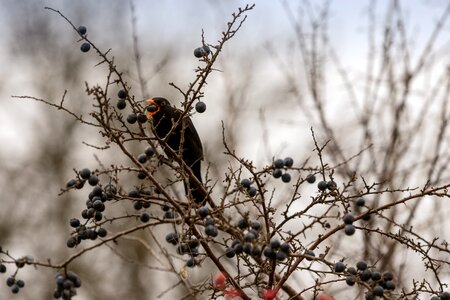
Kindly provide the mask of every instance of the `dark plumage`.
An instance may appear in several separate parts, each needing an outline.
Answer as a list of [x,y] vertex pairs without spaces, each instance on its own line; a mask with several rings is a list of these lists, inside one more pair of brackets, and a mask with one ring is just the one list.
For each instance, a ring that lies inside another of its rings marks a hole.
[[[167,140],[167,144],[176,154],[180,156],[185,163],[192,171],[198,181],[202,182],[201,169],[201,161],[203,158],[203,150],[200,138],[190,118],[186,115],[183,121],[178,122],[182,114],[182,111],[171,106],[167,99],[159,97],[147,100],[150,105],[148,108],[148,117],[153,119],[153,123],[157,137],[161,139],[165,139],[175,123],[179,122]],[[204,202],[207,195],[198,188],[195,182],[191,178],[189,185],[193,199],[196,203],[200,204]],[[169,158],[173,158],[173,153],[163,145],[163,149]],[[186,183],[185,185],[186,194],[189,195]],[[179,149],[182,140],[182,150]]]

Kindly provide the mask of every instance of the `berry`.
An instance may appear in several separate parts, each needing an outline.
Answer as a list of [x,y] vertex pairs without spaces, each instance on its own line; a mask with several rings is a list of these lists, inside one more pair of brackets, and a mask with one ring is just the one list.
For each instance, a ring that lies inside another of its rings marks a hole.
[[254,197],[257,193],[257,189],[255,187],[251,186],[248,190],[248,193],[250,197]]
[[101,227],[102,228],[98,228],[97,233],[98,236],[101,237],[105,237],[107,235],[107,231],[106,229]]
[[137,117],[138,122],[142,124],[146,122],[147,122],[148,119],[146,115],[144,114],[140,114],[142,113],[138,114],[138,119]]
[[348,213],[344,215],[343,220],[345,224],[352,224],[354,221],[354,216],[352,214]]
[[281,251],[280,251],[276,253],[276,260],[282,261],[286,259],[287,258],[287,254],[285,252]]
[[276,159],[273,163],[273,167],[276,168],[280,169],[284,167],[284,161],[281,159]]
[[116,106],[119,110],[123,110],[126,106],[126,102],[125,99],[119,99],[117,102]]
[[94,186],[96,186],[99,182],[99,178],[95,175],[91,175],[88,180],[89,185]]
[[333,268],[335,272],[339,273],[345,271],[345,267],[346,268],[344,263],[340,261],[339,261],[335,263]]
[[87,28],[84,26],[79,26],[77,30],[80,35],[85,35],[87,32]]
[[348,273],[352,275],[356,275],[357,274],[357,270],[353,267],[349,267],[347,270]]
[[272,176],[275,178],[280,178],[282,175],[282,170],[280,169],[274,169],[272,173]]
[[209,47],[210,46],[205,45],[204,47],[203,45],[203,48],[208,55],[209,53],[210,55],[211,51]]
[[137,156],[137,160],[142,164],[146,163],[147,161],[147,155],[144,153],[142,153]]
[[212,237],[216,237],[218,234],[218,229],[213,225],[209,225],[205,227],[205,234]]
[[129,191],[128,196],[128,197],[133,198],[139,198],[140,196],[140,192],[137,190],[136,189]]
[[168,212],[167,210],[164,214],[164,218],[167,219],[174,219],[178,216],[177,215],[174,211],[170,210]]
[[76,218],[72,218],[71,220],[70,218],[70,226],[75,228],[80,226],[80,220]]
[[350,236],[354,234],[356,230],[354,226],[350,224],[346,224],[348,225],[345,225],[344,231],[346,235]]
[[17,294],[19,292],[20,288],[17,284],[15,284],[11,286],[11,291],[12,293]]
[[243,218],[239,220],[237,225],[239,229],[245,229],[249,226],[248,221],[244,218]]
[[186,265],[187,267],[191,268],[195,266],[196,264],[196,262],[194,258],[192,256],[191,258],[187,260]]
[[250,188],[251,184],[251,183],[250,179],[245,178],[243,179],[242,179],[240,183],[242,186],[243,187],[247,189]]
[[237,255],[242,253],[243,251],[243,247],[241,242],[239,240],[238,243],[237,243],[233,245],[232,246],[235,251],[235,252]]
[[450,300],[450,293],[448,292],[445,292],[441,293],[439,297],[440,297],[441,300]]
[[135,210],[139,210],[142,209],[143,206],[141,201],[138,201],[134,202],[133,206]]
[[[305,254],[311,257],[315,257],[315,253],[311,250],[307,249],[309,250],[306,250]],[[306,258],[306,260],[310,261],[314,259],[311,258]]]
[[[95,214],[94,218],[96,222],[97,221],[98,222],[102,220],[102,213],[100,211],[96,211]],[[104,211],[104,208],[103,209]]]
[[272,239],[270,243],[271,248],[275,249],[279,249],[281,245],[280,241],[277,239]]
[[254,233],[249,231],[250,232],[247,232],[244,236],[244,241],[247,242],[252,242],[256,237]]
[[117,96],[121,99],[125,99],[127,96],[127,92],[125,90],[121,89],[120,91],[119,89]]
[[79,174],[82,179],[88,179],[91,175],[91,171],[87,168],[83,168],[85,169],[80,170]]
[[94,209],[101,212],[102,211],[104,211],[105,207],[105,206],[101,200],[95,200],[92,205]]
[[365,296],[365,300],[374,300],[375,298],[375,296],[370,292],[366,292]]
[[378,285],[374,287],[372,292],[374,292],[372,293],[376,296],[382,297],[384,292],[384,288],[382,286]]
[[291,175],[288,173],[284,173],[281,177],[282,181],[286,183],[290,182],[291,178]]
[[16,284],[21,288],[23,288],[25,286],[25,282],[23,280],[19,279],[16,281]]
[[309,174],[308,176],[307,174],[306,181],[311,184],[315,182],[316,180],[316,176],[313,174]]
[[356,205],[361,207],[362,206],[366,205],[365,204],[365,199],[361,197],[359,197],[356,201]]
[[255,220],[256,221],[252,221],[250,225],[251,227],[252,228],[257,231],[260,230],[262,225],[261,224],[259,221]]
[[354,275],[350,275],[346,277],[346,282],[349,286],[353,286],[355,284],[356,280],[355,276]]
[[176,245],[179,243],[179,237],[177,233],[173,232],[168,234],[167,234],[165,238],[167,242],[171,244]]
[[132,113],[127,116],[127,122],[130,124],[132,124],[136,123],[136,122],[138,118],[136,114],[134,113]]
[[78,182],[74,179],[70,179],[66,184],[66,187],[69,188],[75,186],[77,183]]
[[200,58],[208,55],[208,53],[204,47],[199,47],[195,49],[194,50],[194,56],[198,58]]
[[252,250],[252,251],[251,255],[257,257],[261,256],[261,254],[262,250],[260,246],[254,246]]
[[6,266],[4,264],[0,263],[0,273],[5,273],[7,270]]
[[209,209],[206,207],[201,207],[198,209],[198,213],[201,218],[205,218],[207,217],[209,213]]
[[89,51],[91,46],[90,45],[89,43],[83,43],[80,47],[80,49],[81,51],[86,53],[87,52]]
[[367,269],[363,270],[360,274],[360,277],[361,281],[369,281],[367,280],[371,279],[372,273],[369,269]]
[[328,181],[327,184],[327,188],[330,190],[336,190],[337,188],[337,184],[333,181]]
[[209,217],[205,219],[204,224],[206,226],[210,225],[214,225],[215,223],[214,219]]
[[76,237],[70,237],[67,241],[66,245],[68,246],[66,247],[72,248],[76,246],[78,241]]
[[243,252],[247,254],[251,254],[251,253],[253,249],[252,244],[250,243],[245,243],[243,246]]
[[204,102],[200,101],[198,102],[197,102],[195,106],[195,110],[199,113],[202,113],[206,111],[206,104]]
[[142,180],[146,178],[147,176],[147,174],[145,172],[139,171],[137,176],[138,178],[138,179]]
[[154,151],[152,147],[150,146],[146,148],[144,152],[147,157],[149,158],[153,156],[154,155]]
[[381,280],[382,277],[380,272],[372,272],[372,279],[373,281],[377,281]]
[[357,269],[362,271],[366,269],[367,269],[367,263],[364,261],[358,261],[356,265]]
[[231,258],[235,256],[236,255],[235,248],[231,247],[227,248],[225,251],[225,255],[229,258]]
[[276,259],[276,252],[271,248],[273,247],[267,246],[266,246],[263,251],[264,256],[265,256],[270,259]]
[[325,191],[327,187],[327,182],[325,181],[320,181],[317,186],[318,186],[318,189],[322,191]]
[[11,276],[7,278],[6,283],[8,287],[11,287],[15,282],[15,281],[14,277],[11,277]]
[[393,280],[393,274],[390,272],[384,272],[382,275],[383,280],[385,281],[389,281]]
[[286,157],[283,162],[284,162],[284,166],[288,168],[292,167],[294,162],[292,158],[290,157]]
[[149,221],[150,219],[150,215],[146,212],[145,212],[141,214],[140,217],[141,222],[145,222],[144,223]]
[[396,287],[394,282],[390,280],[389,281],[385,281],[385,288],[388,290],[395,290],[395,286]]

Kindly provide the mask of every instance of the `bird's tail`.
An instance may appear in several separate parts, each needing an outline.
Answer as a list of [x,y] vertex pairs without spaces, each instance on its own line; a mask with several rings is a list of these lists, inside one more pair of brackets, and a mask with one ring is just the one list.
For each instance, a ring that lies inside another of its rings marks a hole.
[[[201,189],[197,187],[197,183],[191,177],[188,182],[190,183],[188,184],[184,184],[186,195],[191,195],[194,202],[198,204],[203,205],[206,200],[208,196],[207,193],[205,193],[204,189]],[[200,161],[198,161],[191,165],[191,169],[193,173],[197,179],[201,184],[202,182],[201,169],[201,165]]]

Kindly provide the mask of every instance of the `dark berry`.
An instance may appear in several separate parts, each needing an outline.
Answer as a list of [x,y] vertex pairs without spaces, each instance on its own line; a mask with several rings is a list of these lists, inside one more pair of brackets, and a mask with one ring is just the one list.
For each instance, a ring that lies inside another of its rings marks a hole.
[[201,47],[194,49],[194,56],[198,58],[200,58],[208,55],[208,54],[204,47]]
[[117,193],[117,189],[114,185],[110,184],[108,184],[104,187],[104,191],[107,197],[110,198]]
[[365,300],[374,300],[375,298],[375,296],[370,292],[366,292],[365,296]]
[[333,181],[328,181],[327,184],[327,188],[330,190],[336,190],[337,188],[337,184]]
[[142,153],[138,155],[137,158],[138,161],[143,164],[147,162],[147,155],[144,153]]
[[99,222],[100,221],[101,221],[103,216],[101,212],[100,211],[96,211],[95,215],[94,216],[95,221]]
[[138,114],[138,118],[137,118],[139,123],[143,124],[143,123],[147,122],[148,119],[146,115],[144,114],[140,114],[142,113]]
[[262,223],[256,220],[254,221],[252,221],[250,225],[251,227],[252,228],[257,231],[260,230],[262,225],[260,224]]
[[146,148],[144,152],[147,157],[149,158],[153,156],[154,155],[154,151],[152,147],[150,146]]
[[137,177],[139,178],[137,179],[144,180],[147,176],[147,174],[145,172],[141,171],[139,171]]
[[354,216],[352,214],[348,213],[344,215],[343,220],[345,224],[352,224],[354,221]]
[[216,237],[218,234],[218,229],[213,225],[209,225],[205,227],[205,234],[212,237]]
[[350,224],[346,224],[348,225],[345,225],[344,231],[346,235],[350,236],[354,234],[356,230],[354,226]]
[[243,218],[239,220],[237,225],[238,227],[238,228],[242,229],[246,229],[249,225],[247,219]]
[[390,281],[386,281],[385,284],[385,288],[388,290],[395,290],[396,285],[395,284],[393,281],[389,280]]
[[276,253],[276,260],[280,261],[284,261],[287,257],[287,254],[285,252],[281,251],[280,251]]
[[141,201],[138,201],[134,202],[133,206],[135,210],[139,210],[142,209],[143,206]]
[[84,187],[85,181],[82,180],[78,180],[76,183],[75,188],[78,189],[82,189]]
[[178,244],[179,240],[178,234],[174,232],[167,234],[165,238],[167,242],[174,245]]
[[86,232],[89,239],[94,240],[97,238],[97,234],[94,230],[90,229],[87,229]]
[[272,176],[275,178],[280,178],[283,174],[282,175],[282,170],[280,169],[274,169],[272,172]]
[[11,286],[11,291],[12,293],[17,294],[19,292],[20,288],[17,284],[15,284]]
[[382,297],[384,292],[384,288],[382,286],[378,285],[376,285],[373,289],[373,291],[372,291],[375,296]]
[[70,179],[66,184],[66,187],[69,188],[75,186],[77,183],[78,182],[74,179]]
[[284,166],[288,168],[292,167],[294,162],[292,158],[290,157],[286,157],[283,162],[284,162]]
[[80,46],[80,50],[83,52],[87,52],[89,51],[91,47],[89,43],[84,43]]
[[245,178],[243,179],[242,179],[240,183],[242,187],[246,188],[246,189],[250,188],[251,184],[251,183],[250,179]]
[[5,273],[7,270],[6,266],[4,264],[0,263],[0,273]]
[[208,55],[209,53],[210,55],[211,51],[210,48],[208,48],[210,47],[206,45],[202,47]]
[[125,90],[121,89],[120,91],[119,89],[117,96],[121,99],[125,99],[127,96],[127,92]]
[[87,28],[84,26],[79,26],[77,30],[79,34],[84,35],[87,33]]
[[314,259],[310,258],[311,257],[316,257],[315,256],[315,253],[311,250],[307,249],[309,250],[306,250],[305,254],[309,256],[310,256],[310,257],[306,257],[306,260],[310,261]]
[[256,245],[256,246],[253,247],[251,255],[255,257],[259,257],[261,255],[262,251],[261,247]]
[[140,192],[137,190],[136,189],[129,191],[128,196],[128,197],[133,198],[139,198],[140,196]]
[[196,264],[196,262],[194,258],[192,257],[188,259],[186,263],[186,266],[190,268],[194,267]]
[[225,255],[229,258],[230,258],[234,257],[236,253],[235,254],[235,249],[232,247],[230,247],[225,250]]
[[215,222],[213,218],[208,217],[208,218],[205,219],[204,224],[206,226],[211,225],[215,225]]
[[127,122],[130,124],[132,124],[136,123],[136,122],[138,118],[136,114],[134,113],[132,113],[127,116]]
[[141,214],[140,217],[141,222],[145,222],[144,223],[149,221],[150,219],[150,215],[146,212],[145,212]]
[[91,171],[87,168],[83,168],[85,169],[80,170],[79,174],[82,179],[88,179],[91,175]]
[[347,267],[347,272],[352,275],[356,275],[357,274],[357,270],[353,267],[349,267],[348,269]]
[[448,292],[442,292],[439,297],[440,297],[441,300],[450,300],[450,293]]
[[334,271],[338,273],[344,272],[346,267],[344,263],[340,261],[339,261],[335,263],[333,267]]
[[167,211],[164,214],[164,218],[167,219],[175,219],[177,216],[176,212],[175,212],[171,210]]
[[243,246],[241,242],[239,240],[238,243],[233,245],[233,249],[235,250],[236,255],[241,254],[243,251]]
[[369,221],[371,217],[371,214],[366,214],[361,218],[365,221]]
[[257,189],[255,187],[251,186],[248,190],[248,194],[250,197],[254,197],[257,193]]
[[357,269],[362,271],[366,269],[367,269],[367,263],[364,261],[358,261],[356,265]]
[[66,247],[72,248],[76,246],[78,241],[76,237],[70,237],[67,241],[66,245],[68,246]]
[[279,249],[281,245],[281,242],[277,239],[272,239],[270,243],[271,248],[275,249]]
[[385,281],[389,281],[393,280],[393,274],[390,272],[384,272],[382,275],[383,280]]
[[439,300],[442,298],[435,296],[434,296],[429,300]]
[[252,242],[256,237],[254,233],[249,231],[250,232],[247,232],[244,236],[244,241],[247,242]]
[[100,237],[105,237],[107,234],[107,230],[105,228],[101,227],[102,228],[98,228],[97,231],[97,235]]
[[197,102],[195,106],[195,110],[199,113],[202,113],[206,111],[206,104],[204,102],[200,101],[198,102]]
[[284,173],[281,177],[282,181],[286,183],[290,182],[291,178],[291,175],[288,173]]
[[346,277],[346,281],[347,285],[352,286],[355,284],[356,280],[355,276],[354,275],[350,275]]
[[320,181],[318,184],[318,189],[322,191],[325,191],[327,188],[327,182],[325,181]]
[[25,286],[25,282],[23,280],[19,279],[16,281],[16,284],[21,288],[23,288]]
[[284,161],[281,159],[276,159],[273,163],[273,167],[276,168],[280,169],[284,167]]
[[361,197],[356,200],[356,205],[361,207],[362,206],[366,205],[365,204],[365,199]]
[[11,287],[15,282],[15,281],[14,277],[11,277],[11,276],[7,278],[6,283],[8,287]]
[[119,110],[123,110],[126,106],[126,102],[125,99],[119,99],[117,102],[116,106]]
[[91,175],[88,180],[89,185],[94,186],[96,186],[99,182],[99,180],[97,176],[95,175]]
[[80,226],[80,220],[76,218],[72,218],[71,220],[70,218],[70,226],[75,228],[79,226]]
[[369,281],[367,280],[371,279],[372,273],[369,269],[365,269],[365,270],[361,272],[359,276],[360,276],[361,281]]
[[103,211],[105,207],[102,201],[100,200],[95,200],[93,203],[93,208],[98,211]]
[[263,251],[264,256],[270,259],[276,259],[276,252],[271,248],[273,247],[267,246],[266,246]]
[[311,184],[315,182],[316,180],[316,176],[313,174],[309,174],[308,176],[307,174],[306,181]]
[[380,272],[372,272],[372,279],[373,281],[377,281],[381,280],[382,277]]
[[253,247],[251,243],[244,243],[243,248],[243,252],[247,254],[251,254],[252,252]]
[[201,218],[203,218],[207,217],[209,213],[209,209],[206,207],[201,207],[198,209],[198,213]]

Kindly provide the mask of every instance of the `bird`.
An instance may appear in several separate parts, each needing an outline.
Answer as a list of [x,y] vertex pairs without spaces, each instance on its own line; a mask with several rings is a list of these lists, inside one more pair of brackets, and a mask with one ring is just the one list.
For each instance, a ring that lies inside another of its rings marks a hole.
[[[203,149],[201,140],[191,119],[188,115],[183,116],[184,120],[180,120],[184,112],[174,107],[173,107],[167,99],[162,97],[154,97],[151,99],[146,99],[149,105],[146,107],[148,119],[151,119],[154,127],[154,132],[160,140],[166,140],[162,147],[168,158],[174,159],[174,154],[183,160],[186,166],[190,168],[193,174],[201,184],[202,183],[201,162],[203,159]],[[188,184],[184,183],[185,191],[187,196],[191,195],[195,203],[203,205],[207,197],[203,189],[199,189],[197,183],[192,178],[188,178]],[[174,124],[175,128],[172,130]],[[170,133],[170,136],[166,136]]]

